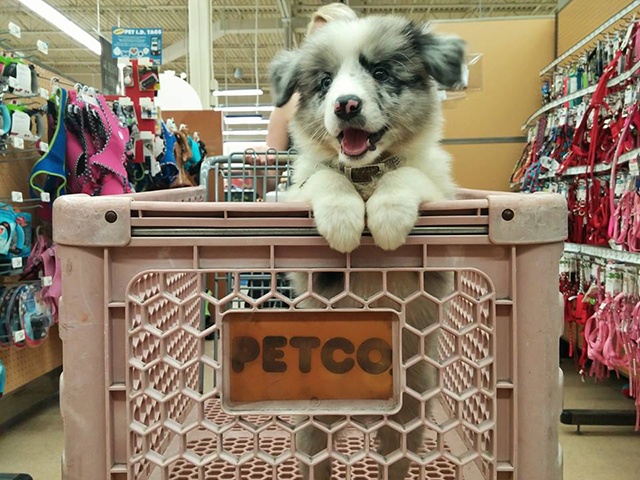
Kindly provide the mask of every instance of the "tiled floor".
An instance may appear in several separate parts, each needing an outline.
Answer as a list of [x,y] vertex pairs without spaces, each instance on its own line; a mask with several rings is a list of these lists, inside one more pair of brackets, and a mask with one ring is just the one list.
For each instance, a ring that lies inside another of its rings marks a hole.
[[[635,434],[632,427],[582,427],[582,434],[578,435],[574,427],[560,425],[560,436],[564,454],[564,480],[637,480],[640,469],[640,433]],[[31,474],[35,480],[60,480],[60,459],[63,438],[62,423],[57,404],[51,404],[32,417],[6,431],[0,433],[0,472],[25,472]],[[589,408],[632,409],[632,402],[620,394],[621,382],[611,381],[603,384],[583,383],[570,362],[563,362],[565,377],[565,408]]]

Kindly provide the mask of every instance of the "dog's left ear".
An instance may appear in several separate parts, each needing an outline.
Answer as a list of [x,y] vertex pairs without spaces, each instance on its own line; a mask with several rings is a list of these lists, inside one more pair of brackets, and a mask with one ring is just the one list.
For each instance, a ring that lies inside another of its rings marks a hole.
[[298,63],[299,55],[299,51],[280,51],[273,59],[270,66],[270,75],[273,87],[274,99],[277,107],[282,107],[287,103],[295,91],[299,80],[299,68]]
[[428,27],[424,27],[420,39],[422,50],[422,55],[429,74],[439,83],[446,88],[453,88],[461,85],[463,80],[463,69],[465,58],[466,43],[459,37],[452,35],[438,35],[429,31]]

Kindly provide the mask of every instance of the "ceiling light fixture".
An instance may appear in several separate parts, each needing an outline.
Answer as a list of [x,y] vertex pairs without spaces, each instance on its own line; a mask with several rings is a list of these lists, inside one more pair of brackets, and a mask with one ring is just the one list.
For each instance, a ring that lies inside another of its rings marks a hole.
[[275,110],[274,106],[265,105],[261,106],[238,106],[218,107],[214,108],[214,111],[232,113],[238,113],[255,112],[262,111],[271,112]]
[[225,136],[266,136],[269,130],[227,130],[222,132]]
[[269,119],[265,119],[260,116],[225,116],[224,121],[226,125],[269,125]]
[[79,26],[49,4],[41,0],[18,0],[25,6],[70,37],[84,46],[97,55],[101,55],[101,46],[100,42]]
[[213,91],[213,96],[218,97],[224,97],[247,96],[258,96],[264,93],[262,89],[232,89],[228,90],[219,90]]

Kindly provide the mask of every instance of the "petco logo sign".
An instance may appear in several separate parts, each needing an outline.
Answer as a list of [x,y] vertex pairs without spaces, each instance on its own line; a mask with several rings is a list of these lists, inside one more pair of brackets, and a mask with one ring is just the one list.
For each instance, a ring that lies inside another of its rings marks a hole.
[[240,405],[246,406],[274,402],[300,401],[311,404],[339,400],[363,400],[389,402],[394,396],[395,389],[394,368],[398,360],[394,344],[397,315],[391,312],[320,312],[287,311],[283,312],[232,312],[223,317],[223,347],[225,352],[223,362],[225,403],[231,408]]

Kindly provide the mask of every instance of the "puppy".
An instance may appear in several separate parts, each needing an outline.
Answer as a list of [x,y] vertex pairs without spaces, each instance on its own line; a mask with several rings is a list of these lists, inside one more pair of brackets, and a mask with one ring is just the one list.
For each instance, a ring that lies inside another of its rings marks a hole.
[[[450,172],[450,157],[439,145],[443,124],[436,84],[452,88],[462,82],[465,43],[457,37],[435,35],[426,28],[399,17],[370,17],[349,22],[332,22],[310,37],[299,50],[282,52],[273,60],[271,71],[276,105],[283,106],[297,90],[299,101],[291,126],[295,147],[300,153],[294,165],[293,184],[287,199],[311,203],[317,229],[333,249],[347,253],[358,247],[366,224],[377,246],[391,251],[402,245],[415,224],[421,203],[454,198],[454,185]],[[410,303],[405,310],[405,322],[422,329],[438,321],[437,307],[425,299]],[[344,275],[340,273],[314,274],[312,290],[329,299],[344,289]],[[297,449],[311,456],[327,447],[327,437],[317,429],[307,428],[296,435]],[[349,283],[351,292],[363,298],[382,289],[380,276],[365,273],[352,273]],[[419,281],[418,274],[395,272],[387,280],[387,289],[401,298],[416,290]],[[436,384],[435,375],[422,362],[407,372],[406,385],[422,393]],[[453,289],[451,274],[425,273],[425,290],[441,298]],[[402,435],[387,426],[377,432],[379,454],[387,455],[402,446]],[[421,403],[405,393],[401,410],[391,419],[403,424],[420,417]],[[402,341],[403,360],[420,352],[418,337],[403,330]],[[406,478],[409,460],[404,457],[389,467],[388,478],[398,480]],[[423,440],[424,426],[405,434],[407,450],[417,451]],[[327,461],[315,467],[314,480],[331,479],[331,464]],[[295,292],[300,294],[308,289],[305,274],[289,276]],[[434,340],[429,340],[425,348],[432,358],[436,358]],[[303,308],[323,308],[319,301],[307,300]],[[301,464],[304,479],[310,478],[308,468]],[[341,302],[341,307],[357,307]],[[391,303],[377,306],[394,308]]]

